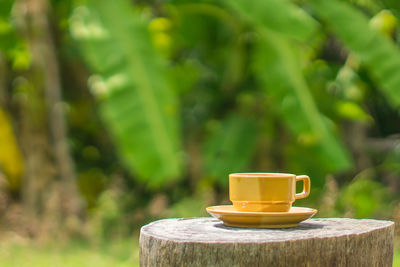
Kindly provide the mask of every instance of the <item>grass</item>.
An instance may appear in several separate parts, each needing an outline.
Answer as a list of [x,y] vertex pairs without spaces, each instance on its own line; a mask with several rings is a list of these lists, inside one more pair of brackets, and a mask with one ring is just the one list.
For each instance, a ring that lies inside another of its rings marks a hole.
[[117,267],[134,266],[139,266],[138,245],[137,239],[114,242],[97,247],[77,243],[71,244],[65,247],[56,245],[36,246],[32,244],[27,244],[4,242],[0,244],[0,258],[1,266],[36,267],[54,267],[67,267],[94,266],[98,267],[113,266]]
[[[48,245],[42,246],[37,246],[27,243],[4,242],[0,243],[0,260],[1,266],[8,267],[12,267],[16,266],[21,267],[81,267],[89,267],[93,266],[100,267],[111,266],[116,267],[135,266],[139,266],[138,243],[137,237],[130,240],[114,241],[109,244],[96,247],[80,243],[74,243],[67,246]],[[400,246],[394,252],[394,256],[393,267],[400,267]]]
[[397,248],[394,252],[394,254],[393,267],[400,267],[400,248]]

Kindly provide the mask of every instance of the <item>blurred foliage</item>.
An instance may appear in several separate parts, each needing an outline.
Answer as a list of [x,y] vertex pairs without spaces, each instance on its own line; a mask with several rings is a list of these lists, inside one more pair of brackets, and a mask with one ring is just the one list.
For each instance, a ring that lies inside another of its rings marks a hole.
[[253,24],[258,24],[284,36],[296,39],[300,41],[305,41],[317,30],[318,26],[317,22],[303,10],[288,1],[281,1],[277,0],[263,1],[253,0],[247,1],[242,0],[228,3],[231,4],[239,12],[243,14],[247,20],[248,20]]
[[360,218],[385,218],[390,217],[393,208],[389,206],[393,198],[388,190],[381,183],[368,179],[362,178],[354,181],[340,192],[339,201],[339,209],[343,212],[350,212],[351,217]]
[[211,122],[209,127],[211,132],[204,146],[204,160],[205,162],[204,171],[208,177],[227,187],[228,180],[225,178],[230,174],[228,173],[240,172],[248,166],[254,156],[255,148],[255,143],[257,136],[256,126],[254,119],[237,114],[232,114],[222,122]]
[[163,215],[163,217],[182,218],[196,217],[203,216],[207,216],[207,212],[205,210],[207,206],[205,204],[204,200],[200,198],[196,197],[190,197],[188,198],[182,199],[181,201],[171,206],[170,210],[166,211]]
[[[228,174],[232,172],[286,172],[310,175],[313,188],[311,197],[298,203],[318,207],[323,215],[391,218],[399,202],[400,182],[400,97],[399,6],[397,1],[349,0],[259,0],[213,1],[173,0],[169,1],[87,0],[62,1],[50,0],[48,10],[62,81],[63,107],[67,115],[69,134],[67,140],[75,160],[77,184],[87,203],[88,236],[97,244],[121,236],[126,236],[144,223],[157,218],[203,216],[207,205],[228,203]],[[45,110],[44,101],[31,96],[40,89],[24,75],[36,76],[30,39],[24,33],[28,30],[18,10],[20,1],[3,0],[0,4],[0,170],[12,187],[21,193],[14,198],[24,199],[23,165],[29,160],[18,152],[23,150],[24,142],[21,138],[23,116],[20,106],[27,102],[32,103],[32,112]],[[38,124],[48,127],[47,121]]]
[[20,187],[22,175],[24,170],[24,167],[21,153],[17,144],[15,138],[9,117],[4,111],[0,109],[0,142],[2,146],[0,150],[0,166],[2,166],[5,174],[8,179],[9,187],[14,190],[16,190]]
[[[311,149],[315,149],[318,154],[326,171],[344,170],[348,168],[351,163],[349,157],[343,147],[332,134],[333,130],[329,130],[324,117],[319,113],[300,70],[300,63],[297,55],[299,52],[296,47],[292,47],[288,41],[270,32],[264,32],[263,41],[258,49],[257,57],[254,61],[260,78],[265,80],[266,88],[268,88],[273,102],[281,104],[276,107],[287,122],[288,128],[292,130],[297,136],[299,145],[303,145]],[[301,116],[302,120],[298,120],[299,116]]]
[[[382,89],[390,103],[397,107],[400,105],[400,95],[398,89],[400,85],[400,77],[396,74],[400,69],[400,52],[398,47],[390,40],[382,35],[376,30],[368,27],[368,20],[363,14],[352,7],[338,1],[315,1],[314,8],[317,14],[326,20],[332,31],[338,35],[352,51],[354,51],[361,60],[382,86]],[[396,20],[390,15],[382,16],[379,14],[371,21],[373,27],[378,29],[386,34],[391,31],[396,27]],[[381,24],[387,24],[384,26],[378,26],[382,20]],[[388,20],[388,16],[392,19]]]
[[74,243],[67,245],[53,244],[41,245],[30,243],[26,240],[11,239],[10,241],[0,246],[0,259],[3,266],[7,266],[34,267],[38,266],[45,267],[56,266],[61,267],[65,266],[72,267],[89,267],[114,266],[118,267],[131,266],[139,266],[139,249],[135,239],[123,240],[117,241],[98,247],[83,243]]
[[400,251],[399,249],[394,252],[394,257],[393,266],[395,267],[399,267],[400,265]]
[[[71,33],[74,38],[80,41],[84,57],[97,74],[89,77],[89,84],[100,102],[100,110],[112,133],[116,144],[129,168],[138,172],[138,177],[146,179],[151,184],[159,185],[167,178],[177,178],[179,174],[179,140],[177,120],[178,108],[175,94],[171,89],[165,76],[165,67],[161,62],[161,58],[157,56],[150,39],[147,23],[139,19],[127,1],[96,1],[87,7],[83,6],[76,7],[72,14],[70,24]],[[124,18],[115,21],[114,14]]]

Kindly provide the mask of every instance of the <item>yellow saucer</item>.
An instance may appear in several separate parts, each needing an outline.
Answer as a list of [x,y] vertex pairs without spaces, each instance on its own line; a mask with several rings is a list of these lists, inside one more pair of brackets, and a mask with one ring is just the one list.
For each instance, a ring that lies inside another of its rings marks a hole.
[[213,206],[206,208],[207,212],[213,217],[223,221],[225,225],[236,227],[257,228],[283,228],[296,227],[300,222],[312,217],[318,211],[315,209],[300,207],[293,207],[287,212],[244,212],[238,211],[231,205],[221,205],[219,206]]

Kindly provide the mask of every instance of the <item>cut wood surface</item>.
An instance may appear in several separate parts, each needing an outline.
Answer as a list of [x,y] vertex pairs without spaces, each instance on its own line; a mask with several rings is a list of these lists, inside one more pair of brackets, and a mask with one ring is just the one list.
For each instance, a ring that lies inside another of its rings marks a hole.
[[142,227],[140,235],[140,266],[282,266],[392,266],[394,223],[390,221],[363,219],[334,218],[318,219],[310,219],[301,223],[298,227],[283,229],[267,229],[237,228],[225,226],[221,221],[213,218],[192,218],[188,219],[168,219],[156,221]]

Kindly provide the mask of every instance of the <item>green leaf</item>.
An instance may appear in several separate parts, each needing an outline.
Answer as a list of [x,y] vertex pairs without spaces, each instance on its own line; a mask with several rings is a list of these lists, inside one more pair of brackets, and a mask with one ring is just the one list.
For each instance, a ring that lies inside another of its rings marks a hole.
[[315,11],[330,27],[334,33],[338,35],[349,48],[356,53],[359,58],[365,65],[381,86],[389,102],[395,106],[400,106],[400,52],[398,48],[391,40],[370,27],[367,17],[358,10],[343,2],[332,0],[314,0],[312,6]]
[[10,16],[10,15],[14,2],[13,0],[4,0],[0,1],[0,17],[6,17]]
[[373,121],[372,120],[372,119],[357,103],[349,101],[338,101],[335,105],[336,109],[338,113],[341,117],[356,121],[365,122]]
[[335,171],[344,170],[350,167],[352,163],[347,151],[339,141],[328,126],[323,116],[319,111],[303,76],[301,72],[301,66],[299,60],[299,49],[293,45],[285,38],[268,30],[262,29],[258,43],[253,58],[255,72],[266,89],[266,91],[286,124],[293,133],[298,136],[298,141],[302,142],[306,145],[318,147],[321,155],[325,161],[331,162],[330,167],[330,171]]
[[132,172],[137,173],[141,179],[146,180],[152,185],[159,186],[167,180],[177,178],[180,173],[178,109],[177,97],[167,82],[166,67],[164,63],[153,47],[148,30],[148,23],[132,10],[132,6],[125,0],[118,0],[112,1],[102,0],[91,2],[90,8],[82,6],[76,8],[70,20],[71,35],[79,41],[82,54],[93,72],[98,74],[91,77],[89,81],[94,93],[98,97],[100,110],[116,144],[126,164]]
[[286,0],[236,0],[226,2],[235,9],[251,23],[261,25],[281,34],[300,40],[304,40],[311,36],[318,28],[318,23],[302,9]]
[[254,155],[257,135],[257,131],[255,123],[253,119],[237,114],[231,115],[220,124],[216,125],[211,134],[206,141],[204,145],[204,152],[205,168],[206,174],[210,176],[221,184],[226,185],[228,181],[228,174],[235,172],[245,172],[247,169]]
[[381,217],[389,216],[391,208],[389,208],[392,202],[392,197],[388,189],[378,182],[364,177],[355,180],[341,190],[338,203],[338,207],[344,211],[342,212],[352,212],[354,217],[358,218]]
[[11,61],[13,65],[13,69],[24,70],[28,68],[30,64],[30,54],[27,47],[26,42],[22,37],[17,34],[15,27],[15,23],[12,23],[13,16],[15,16],[12,11],[15,1],[9,0],[2,0],[0,3],[0,53],[5,55],[7,59]]

